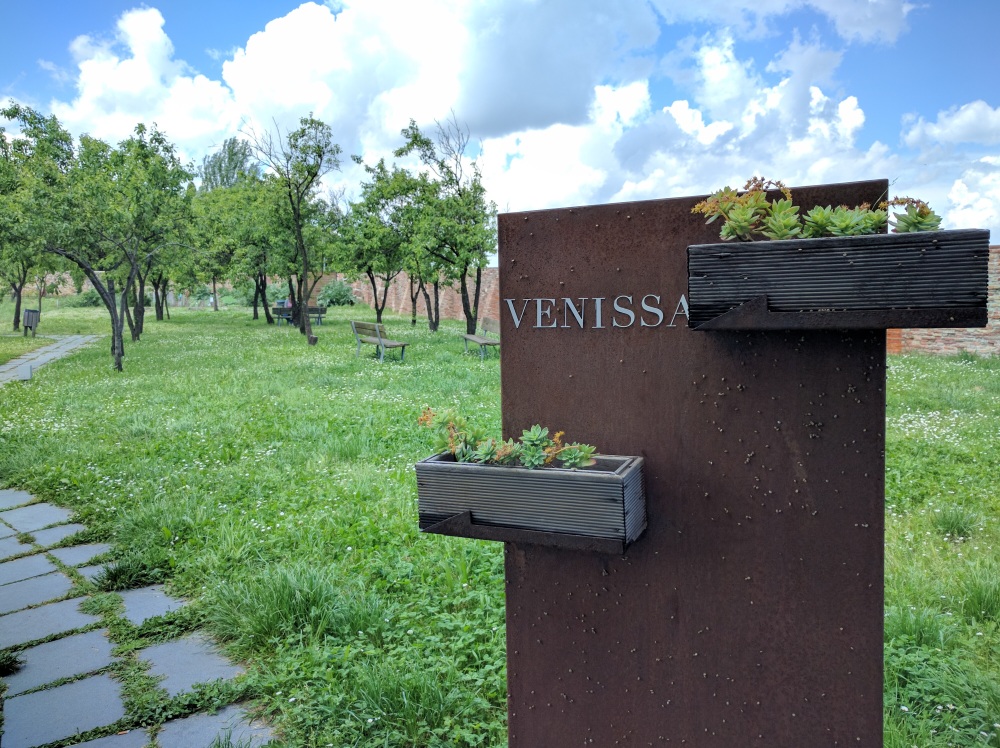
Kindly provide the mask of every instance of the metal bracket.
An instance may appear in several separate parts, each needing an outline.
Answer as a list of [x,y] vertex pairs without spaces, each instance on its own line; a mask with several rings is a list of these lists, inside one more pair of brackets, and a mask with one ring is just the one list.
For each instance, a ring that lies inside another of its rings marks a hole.
[[524,544],[540,545],[568,550],[585,551],[617,555],[624,552],[626,544],[620,540],[551,532],[544,532],[507,527],[477,524],[472,521],[472,511],[465,511],[421,528],[422,532],[459,537]]

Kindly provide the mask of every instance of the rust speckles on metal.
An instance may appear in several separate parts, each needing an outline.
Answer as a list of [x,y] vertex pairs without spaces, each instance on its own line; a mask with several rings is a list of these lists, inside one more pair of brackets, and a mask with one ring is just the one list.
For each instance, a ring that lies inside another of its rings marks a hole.
[[[647,468],[648,530],[626,557],[511,543],[506,554],[510,748],[665,745],[716,748],[753,744],[770,746],[881,745],[882,675],[882,499],[884,392],[884,335],[871,332],[692,331],[685,327],[567,330],[518,328],[505,316],[502,370],[504,432],[507,437],[536,422],[552,423],[607,453],[643,455]],[[675,300],[686,290],[686,246],[714,241],[716,229],[689,212],[697,197],[534,213],[500,215],[501,298],[558,297],[563,280],[577,298],[653,293]],[[876,202],[887,184],[869,183],[795,190],[804,203],[821,204]],[[568,387],[552,387],[553,373],[561,372]]]

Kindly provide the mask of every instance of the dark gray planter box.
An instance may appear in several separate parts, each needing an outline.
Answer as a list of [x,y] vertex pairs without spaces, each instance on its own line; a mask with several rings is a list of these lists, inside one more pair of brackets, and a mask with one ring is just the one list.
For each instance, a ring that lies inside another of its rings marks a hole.
[[572,549],[619,552],[639,537],[646,527],[646,510],[641,457],[598,455],[594,466],[576,470],[553,467],[531,470],[519,467],[456,462],[450,453],[442,453],[416,463],[420,528],[426,532],[475,538],[540,544]]
[[804,329],[876,329],[932,327],[981,327],[987,325],[989,230],[971,229],[831,238],[694,245],[688,247],[688,283],[689,327],[701,330]]

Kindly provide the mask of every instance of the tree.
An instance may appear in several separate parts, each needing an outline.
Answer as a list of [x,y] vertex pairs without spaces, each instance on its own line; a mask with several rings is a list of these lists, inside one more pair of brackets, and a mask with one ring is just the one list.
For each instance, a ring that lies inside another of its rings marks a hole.
[[[391,282],[403,270],[416,223],[419,204],[416,199],[422,180],[416,179],[405,170],[394,167],[390,170],[382,159],[374,166],[365,166],[371,180],[362,184],[362,195],[360,200],[352,204],[339,233],[340,261],[349,275],[366,275],[372,287],[377,322],[381,322]],[[379,297],[379,280],[383,286]]]
[[[8,142],[4,128],[0,127],[0,280],[10,288],[14,301],[13,331],[19,331],[23,292],[30,279],[54,269],[52,262],[43,262],[42,245],[39,238],[43,216],[34,201],[44,192],[44,187],[55,179],[55,173],[40,167],[48,152],[46,145],[36,149],[27,138],[18,138]],[[52,131],[53,120],[46,120],[33,112],[28,114],[12,104],[0,112],[4,118],[21,121],[22,116],[30,131],[48,130],[53,139],[51,154],[56,154],[58,148],[71,141],[63,140],[63,134]],[[64,152],[58,159],[63,169],[67,163]]]
[[315,197],[323,177],[332,171],[339,170],[341,147],[333,142],[331,127],[311,116],[300,118],[300,127],[284,136],[275,124],[275,133],[249,134],[251,148],[268,171],[268,176],[279,184],[285,198],[299,266],[298,276],[301,289],[298,298],[298,319],[301,332],[305,334],[310,345],[318,341],[312,333],[309,315],[304,313],[319,277],[314,278],[310,239],[319,239],[318,233],[310,233],[307,229]]
[[204,156],[199,173],[202,180],[201,190],[206,192],[221,188],[231,188],[246,180],[260,178],[260,169],[253,159],[253,149],[246,140],[230,138],[225,140],[217,152]]
[[[108,310],[112,329],[112,357],[115,370],[122,371],[124,320],[129,316],[127,305],[135,283],[149,258],[171,244],[178,244],[189,215],[188,172],[181,167],[172,146],[157,129],[138,124],[134,135],[114,148],[97,139],[84,136],[74,151],[72,139],[54,117],[43,117],[30,108],[15,104],[2,111],[3,116],[19,123],[22,135],[14,143],[15,153],[31,182],[33,205],[37,214],[44,251],[72,262],[87,276]],[[130,322],[134,340],[138,340],[142,330],[142,294],[138,294],[137,321]]]
[[[426,252],[438,260],[442,271],[450,281],[458,282],[468,333],[475,334],[477,326],[482,270],[496,245],[496,205],[487,199],[477,162],[473,161],[467,165],[464,154],[469,141],[469,132],[460,125],[454,115],[443,123],[437,122],[437,144],[424,135],[413,120],[402,132],[407,142],[394,153],[398,158],[414,152],[433,175],[438,185],[437,209],[425,217],[428,222],[423,232],[427,239]],[[474,280],[471,290],[468,284],[471,276]]]

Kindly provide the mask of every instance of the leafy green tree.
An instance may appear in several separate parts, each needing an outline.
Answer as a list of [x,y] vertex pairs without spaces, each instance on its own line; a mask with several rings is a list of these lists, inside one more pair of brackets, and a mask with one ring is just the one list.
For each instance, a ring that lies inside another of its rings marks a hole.
[[437,143],[424,135],[413,120],[402,132],[407,142],[394,153],[398,157],[415,153],[433,175],[439,189],[436,209],[425,215],[426,252],[438,261],[448,280],[458,283],[468,332],[474,334],[477,326],[482,270],[496,246],[496,205],[487,199],[477,162],[466,163],[464,155],[470,136],[453,115],[447,122],[437,124]]
[[[44,260],[40,238],[44,213],[40,212],[35,202],[56,177],[56,173],[42,168],[42,163],[49,151],[44,144],[40,149],[33,146],[31,141],[25,138],[7,139],[4,128],[0,126],[0,281],[9,287],[14,301],[13,331],[19,330],[24,289],[31,280],[40,276],[43,280],[43,292],[45,273],[56,269],[53,262]],[[51,130],[55,120],[47,120],[32,112],[26,112],[13,104],[0,111],[2,118],[18,121],[32,131]],[[51,146],[55,149],[67,142],[60,135]],[[67,161],[61,153],[56,168],[65,168]]]
[[55,117],[44,117],[28,107],[15,104],[2,111],[4,117],[19,123],[21,136],[11,145],[30,182],[32,204],[37,215],[36,225],[45,251],[77,265],[90,281],[108,310],[112,329],[112,356],[114,369],[122,371],[124,322],[129,315],[128,304],[131,293],[137,292],[136,321],[130,320],[133,340],[138,340],[142,327],[144,289],[134,286],[148,259],[170,245],[180,243],[185,225],[189,222],[188,172],[181,166],[172,146],[155,127],[151,130],[141,124],[136,127],[135,134],[114,148],[99,140],[84,135],[75,151],[72,139]]
[[260,179],[260,168],[254,160],[254,154],[251,145],[245,140],[237,138],[230,138],[225,140],[219,150],[204,157],[199,172],[202,181],[201,190],[206,192],[221,188],[231,188],[246,180]]
[[323,239],[322,232],[309,230],[309,226],[314,224],[316,209],[315,197],[324,176],[335,170],[339,170],[341,149],[333,140],[332,130],[323,122],[310,116],[300,118],[300,126],[286,135],[276,126],[275,133],[250,133],[249,142],[256,156],[268,172],[268,177],[279,185],[286,201],[287,216],[294,239],[298,266],[298,320],[300,329],[311,345],[318,341],[312,332],[309,316],[303,313],[319,278],[315,273],[316,241]]
[[[422,180],[415,178],[405,170],[397,167],[388,168],[382,158],[375,166],[365,166],[370,179],[362,184],[361,199],[351,204],[339,230],[339,259],[345,271],[354,278],[364,274],[371,284],[377,321],[381,323],[391,281],[404,269],[420,206],[418,198]],[[380,297],[379,290],[380,281],[382,289]]]

